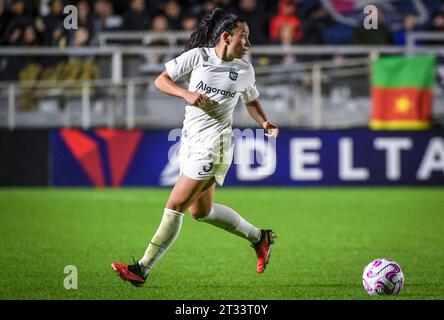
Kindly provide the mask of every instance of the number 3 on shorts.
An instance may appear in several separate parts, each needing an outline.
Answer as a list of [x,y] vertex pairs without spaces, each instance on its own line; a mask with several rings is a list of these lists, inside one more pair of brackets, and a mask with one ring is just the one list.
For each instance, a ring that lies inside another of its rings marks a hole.
[[204,165],[202,169],[203,169],[203,174],[202,172],[198,172],[199,175],[204,175],[212,170],[213,166],[213,162],[211,162],[207,165]]

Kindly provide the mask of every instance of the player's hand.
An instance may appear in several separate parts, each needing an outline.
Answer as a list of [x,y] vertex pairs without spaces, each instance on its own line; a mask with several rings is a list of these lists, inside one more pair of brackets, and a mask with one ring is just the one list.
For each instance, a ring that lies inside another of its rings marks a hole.
[[188,91],[184,96],[185,101],[190,105],[202,108],[208,107],[213,105],[213,103],[211,99],[207,96],[203,94]]
[[274,124],[269,121],[265,121],[262,125],[263,129],[266,131],[265,135],[269,137],[273,137],[275,138],[278,136],[279,132],[279,128]]

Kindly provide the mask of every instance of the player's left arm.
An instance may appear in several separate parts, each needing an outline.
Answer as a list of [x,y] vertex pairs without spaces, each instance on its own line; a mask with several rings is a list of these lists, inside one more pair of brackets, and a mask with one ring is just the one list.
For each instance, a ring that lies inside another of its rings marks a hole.
[[277,137],[279,133],[279,129],[278,126],[269,121],[260,102],[258,98],[255,99],[249,102],[245,103],[247,110],[251,117],[266,131],[269,136]]

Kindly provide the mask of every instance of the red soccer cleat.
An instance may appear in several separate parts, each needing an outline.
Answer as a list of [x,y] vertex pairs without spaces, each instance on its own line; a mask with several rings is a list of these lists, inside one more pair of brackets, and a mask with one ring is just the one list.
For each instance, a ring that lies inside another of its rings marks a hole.
[[142,269],[137,261],[136,262],[135,260],[133,265],[129,265],[120,263],[112,263],[111,265],[112,267],[116,272],[124,281],[128,281],[133,285],[137,287],[140,287],[145,283],[146,277],[144,277]]
[[272,245],[275,241],[276,237],[275,233],[271,230],[261,230],[261,240],[257,243],[252,245],[256,252],[257,260],[257,273],[263,273],[269,261]]

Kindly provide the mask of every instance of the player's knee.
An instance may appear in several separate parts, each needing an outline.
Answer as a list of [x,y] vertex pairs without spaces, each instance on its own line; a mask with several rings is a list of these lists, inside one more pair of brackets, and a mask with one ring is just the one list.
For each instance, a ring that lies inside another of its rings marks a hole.
[[189,211],[192,217],[196,220],[204,217],[208,215],[209,214],[211,209],[210,210],[206,210],[202,208],[190,207]]
[[185,204],[183,204],[171,201],[168,201],[165,207],[171,210],[172,210],[184,213],[185,212],[187,208],[186,208]]

